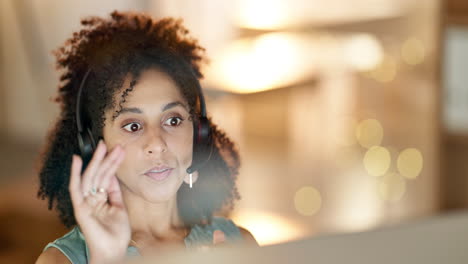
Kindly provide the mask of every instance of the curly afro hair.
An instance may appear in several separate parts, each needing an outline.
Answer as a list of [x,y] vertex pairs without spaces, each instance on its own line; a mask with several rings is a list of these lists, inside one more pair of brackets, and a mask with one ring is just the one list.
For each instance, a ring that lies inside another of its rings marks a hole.
[[[83,110],[95,139],[103,138],[102,133],[105,120],[105,112],[111,110],[115,111],[114,118],[142,72],[151,68],[155,68],[164,72],[173,79],[189,106],[191,117],[195,122],[201,113],[195,84],[203,77],[199,65],[205,61],[203,48],[199,46],[196,40],[190,37],[180,21],[169,18],[157,20],[141,13],[121,12],[113,11],[109,18],[89,17],[81,20],[83,28],[66,41],[64,45],[54,52],[57,59],[57,68],[61,74],[58,95],[55,100],[60,106],[60,114],[49,133],[41,155],[39,174],[40,185],[38,196],[42,199],[48,199],[49,209],[55,208],[59,212],[59,216],[64,225],[70,227],[76,224],[68,188],[72,155],[79,152],[77,139],[76,112],[77,91],[86,72],[91,69],[83,90]],[[233,143],[224,132],[211,123],[211,129],[214,148],[211,158],[204,167],[199,170],[199,177],[194,188],[190,190],[185,183],[179,189],[177,195],[179,214],[185,225],[189,226],[210,223],[213,215],[220,210],[228,211],[233,209],[234,202],[240,198],[236,185],[236,181],[240,164],[238,152]],[[133,79],[129,88],[122,87],[126,77],[130,75]],[[114,95],[123,90],[119,102],[115,102]]]

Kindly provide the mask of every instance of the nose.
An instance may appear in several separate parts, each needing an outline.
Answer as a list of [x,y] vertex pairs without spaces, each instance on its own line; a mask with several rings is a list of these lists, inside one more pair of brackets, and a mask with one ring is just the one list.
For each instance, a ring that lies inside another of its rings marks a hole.
[[152,155],[158,153],[162,153],[167,151],[167,146],[163,136],[162,135],[157,129],[149,129],[147,133],[147,135],[145,139],[144,149],[144,153],[148,155]]

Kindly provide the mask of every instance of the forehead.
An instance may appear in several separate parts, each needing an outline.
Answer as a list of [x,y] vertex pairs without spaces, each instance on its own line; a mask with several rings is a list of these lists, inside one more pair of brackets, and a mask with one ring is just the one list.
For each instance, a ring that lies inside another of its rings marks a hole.
[[[116,95],[115,101],[121,103],[121,105],[130,105],[135,106],[140,105],[164,103],[170,100],[175,101],[180,101],[186,103],[186,101],[183,97],[179,87],[177,85],[168,74],[156,69],[149,69],[142,72],[132,90],[130,84],[133,78],[130,76],[127,77],[121,90]],[[123,98],[125,102],[121,102]]]
[[106,111],[105,116],[106,122],[114,122],[121,114],[123,109],[134,108],[138,108],[140,112],[151,115],[160,113],[169,103],[179,102],[182,107],[189,113],[189,107],[186,100],[182,95],[179,88],[169,75],[157,69],[149,69],[142,72],[132,90],[130,83],[134,80],[134,76],[127,76],[124,81],[122,87],[114,96],[114,107]]

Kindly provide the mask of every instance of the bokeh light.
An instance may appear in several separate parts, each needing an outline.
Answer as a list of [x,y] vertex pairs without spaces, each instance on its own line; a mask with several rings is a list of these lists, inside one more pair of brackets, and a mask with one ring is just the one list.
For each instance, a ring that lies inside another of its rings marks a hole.
[[310,76],[313,67],[315,67],[314,60],[306,55],[311,53],[312,49],[309,38],[294,34],[276,33],[269,34],[265,34],[253,39],[242,39],[235,41],[224,49],[221,54],[217,56],[209,70],[212,71],[209,75],[214,76],[216,85],[232,92],[239,93],[251,93],[258,92],[289,85],[300,80],[306,75]]
[[349,39],[345,45],[345,52],[348,63],[354,68],[360,71],[366,71],[370,70],[374,68],[381,63],[382,58],[383,54],[382,48],[379,42],[373,35],[367,34],[357,34]]
[[381,62],[375,69],[370,72],[371,77],[375,79],[377,81],[382,82],[384,83],[389,82],[395,79],[397,72],[397,64],[394,58],[393,58],[389,56],[385,56],[383,60]]
[[383,128],[379,121],[375,119],[367,119],[362,121],[357,125],[356,130],[356,138],[359,143],[362,147],[369,148],[373,146],[380,145],[382,141],[383,137]]
[[381,198],[386,201],[397,201],[402,198],[406,191],[406,184],[405,180],[402,176],[397,173],[392,173],[387,174],[379,179],[378,186],[378,192]]
[[367,177],[363,177],[362,169],[354,166],[342,171],[339,178],[333,184],[333,188],[329,198],[330,207],[323,205],[323,213],[326,214],[330,208],[336,207],[334,215],[327,220],[327,224],[329,223],[340,227],[340,229],[353,232],[365,230],[378,224],[381,213],[382,202],[381,201],[375,187],[376,178]]
[[425,58],[425,49],[424,45],[419,39],[415,38],[408,38],[403,44],[401,48],[401,56],[404,62],[410,65],[415,65],[419,64],[423,62]]
[[303,215],[307,216],[314,215],[321,207],[322,200],[319,192],[313,187],[309,186],[306,186],[301,188],[295,193],[294,200],[295,207],[298,212]]
[[420,151],[414,148],[407,148],[400,153],[397,160],[397,167],[401,175],[409,179],[413,179],[417,177],[421,173],[423,166],[423,157]]
[[372,176],[381,176],[385,174],[388,170],[391,164],[391,159],[390,152],[386,148],[379,146],[374,146],[369,149],[366,153],[363,160],[364,166],[368,174]]

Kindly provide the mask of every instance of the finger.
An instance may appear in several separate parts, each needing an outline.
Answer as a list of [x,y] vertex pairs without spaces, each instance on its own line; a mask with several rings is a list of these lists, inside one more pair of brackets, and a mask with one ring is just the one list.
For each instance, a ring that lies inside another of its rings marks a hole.
[[93,179],[98,168],[106,153],[106,147],[104,143],[100,140],[92,159],[91,160],[88,166],[82,176],[82,192],[86,192],[90,190],[91,188],[96,186],[92,186],[93,182]]
[[107,192],[105,189],[102,189],[95,193],[96,194],[86,196],[85,199],[88,205],[92,207],[94,211],[96,211],[106,204],[107,204],[108,197]]
[[84,197],[84,200],[89,207],[90,207],[92,211],[96,211],[99,207],[98,207],[101,203],[101,205],[107,201],[107,197],[105,195],[96,193],[97,194],[91,194]]
[[110,170],[115,164],[115,163],[119,158],[122,151],[121,147],[117,145],[112,151],[103,161],[97,171],[94,179],[93,186],[97,187],[106,188],[108,187],[108,179],[106,183],[105,175],[106,177],[106,172]]
[[118,156],[112,162],[107,170],[103,172],[103,176],[102,177],[103,181],[100,183],[102,187],[107,188],[112,177],[113,175],[114,177],[117,171],[120,166],[121,162],[124,160],[125,154],[123,151],[120,151]]
[[224,232],[220,230],[215,230],[213,233],[213,244],[215,245],[223,243],[226,240]]
[[82,162],[81,158],[76,155],[72,155],[72,162],[70,174],[69,190],[73,204],[77,205],[82,203],[83,201],[83,196],[82,191],[80,187],[81,181],[81,172]]
[[111,176],[108,193],[108,201],[111,205],[119,207],[124,207],[124,205],[120,187],[117,177],[116,178],[115,174]]

